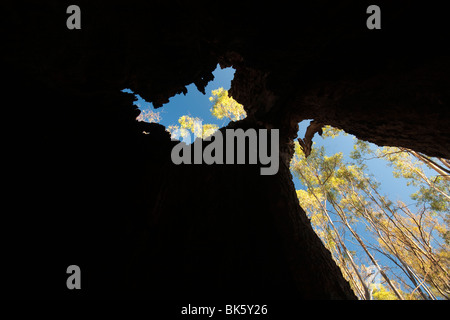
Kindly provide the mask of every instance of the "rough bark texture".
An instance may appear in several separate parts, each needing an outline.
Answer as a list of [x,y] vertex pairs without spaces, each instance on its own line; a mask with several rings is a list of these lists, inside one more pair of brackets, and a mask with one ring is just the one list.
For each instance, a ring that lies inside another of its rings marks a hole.
[[[449,89],[450,66],[447,45],[449,37],[444,10],[431,4],[415,5],[409,1],[379,2],[382,12],[382,30],[367,30],[366,23],[368,1],[307,1],[288,7],[253,4],[211,3],[207,6],[167,0],[159,2],[141,1],[78,2],[82,12],[82,30],[67,30],[66,25],[68,3],[57,1],[26,2],[8,1],[2,4],[2,75],[6,82],[2,87],[7,102],[2,105],[6,160],[4,181],[6,188],[2,238],[2,276],[6,279],[2,289],[6,294],[72,297],[141,296],[156,297],[261,297],[354,299],[354,294],[311,227],[297,200],[288,167],[299,120],[311,119],[338,127],[361,138],[381,145],[402,146],[433,156],[450,158]],[[242,128],[259,127],[280,129],[281,170],[275,176],[260,176],[258,166],[174,166],[169,159],[172,142],[162,126],[138,123],[135,119],[139,112],[132,104],[134,97],[119,91],[127,87],[159,107],[172,96],[186,91],[186,86],[194,82],[201,92],[210,79],[217,63],[237,69],[230,92],[247,110],[249,118],[233,125]],[[66,290],[66,267],[72,264],[80,265],[82,272],[82,291]]]

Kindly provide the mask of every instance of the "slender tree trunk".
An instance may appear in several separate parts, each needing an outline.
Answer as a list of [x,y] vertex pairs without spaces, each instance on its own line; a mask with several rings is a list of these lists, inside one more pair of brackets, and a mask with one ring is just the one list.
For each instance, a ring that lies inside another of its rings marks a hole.
[[441,162],[443,164],[448,168],[450,169],[450,161],[446,159],[442,158],[438,158]]
[[347,217],[346,219],[345,213],[343,213],[341,208],[332,200],[330,201],[344,224],[358,242],[373,264],[376,266],[380,273],[386,281],[391,288],[395,294],[400,300],[404,300],[403,296],[401,294],[397,289],[389,278],[386,274],[381,268],[371,253],[370,253],[365,244],[359,236],[353,229],[348,222]]
[[363,287],[364,291],[364,296],[365,300],[371,300],[371,296],[370,291],[366,284],[355,263],[354,262],[352,257],[349,251],[345,245],[344,242],[340,236],[338,232],[327,211],[325,210],[324,212],[336,235],[339,242],[345,251],[345,252],[349,258],[349,260]]

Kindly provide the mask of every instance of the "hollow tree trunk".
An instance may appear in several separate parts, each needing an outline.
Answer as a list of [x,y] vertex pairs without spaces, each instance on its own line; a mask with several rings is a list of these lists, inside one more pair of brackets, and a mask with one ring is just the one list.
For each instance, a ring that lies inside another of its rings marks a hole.
[[289,168],[282,162],[278,173],[272,176],[261,176],[258,165],[167,165],[164,169],[163,182],[153,209],[147,245],[136,253],[136,257],[146,257],[147,262],[137,259],[131,271],[137,266],[148,265],[148,282],[142,282],[142,277],[134,278],[134,286],[141,289],[152,287],[163,296],[214,298],[238,297],[248,298],[355,299],[354,294],[327,250],[312,229],[309,219],[299,205]]

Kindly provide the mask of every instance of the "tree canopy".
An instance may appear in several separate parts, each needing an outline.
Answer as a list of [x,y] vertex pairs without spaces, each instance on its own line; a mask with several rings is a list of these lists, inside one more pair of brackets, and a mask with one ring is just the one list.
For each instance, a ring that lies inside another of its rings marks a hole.
[[[297,192],[300,204],[307,212],[317,233],[331,253],[357,295],[362,299],[448,299],[450,295],[450,279],[448,273],[449,261],[449,182],[442,168],[435,169],[437,161],[445,165],[445,159],[439,160],[419,155],[408,149],[387,147],[382,148],[372,147],[369,143],[355,139],[354,148],[347,160],[341,152],[327,157],[324,147],[312,148],[307,158],[300,143],[296,142],[295,153],[291,163],[291,169],[306,188]],[[397,178],[403,178],[406,183],[417,188],[411,196],[416,205],[408,205],[403,201],[391,199],[381,192],[381,186],[370,172],[367,163],[373,157],[384,159],[393,169],[393,175]],[[377,283],[368,281],[366,266],[360,261],[367,261],[379,275]],[[325,127],[322,134],[323,138],[333,138],[343,133],[336,129]],[[426,166],[439,174],[435,176],[429,176]],[[381,256],[391,264],[380,265]],[[357,249],[349,250],[349,246]]]

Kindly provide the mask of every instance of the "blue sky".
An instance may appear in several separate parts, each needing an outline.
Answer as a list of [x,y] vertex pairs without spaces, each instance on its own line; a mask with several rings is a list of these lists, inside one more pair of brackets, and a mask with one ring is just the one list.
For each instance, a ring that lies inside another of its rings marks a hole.
[[[210,123],[214,123],[222,127],[228,124],[229,120],[227,119],[219,120],[211,115],[210,109],[212,108],[212,104],[209,100],[212,90],[222,87],[227,91],[231,86],[231,80],[233,79],[235,70],[231,68],[220,69],[218,65],[216,69],[213,73],[215,80],[209,82],[205,89],[206,94],[204,95],[200,92],[198,90],[194,84],[187,85],[187,95],[179,94],[169,99],[169,102],[162,107],[155,110],[152,104],[147,102],[137,95],[138,100],[134,103],[142,110],[150,109],[160,113],[161,119],[159,123],[165,126],[174,125],[178,125],[178,119],[185,114],[194,117],[198,117],[203,120],[203,124]],[[125,92],[132,92],[126,89]]]
[[[380,182],[382,186],[382,193],[388,195],[392,201],[401,200],[408,204],[413,202],[409,201],[409,195],[415,192],[415,187],[407,186],[405,179],[394,178],[392,171],[392,168],[387,165],[387,161],[377,158],[366,161],[366,165],[368,165],[368,170],[375,175],[376,181]],[[342,152],[344,156],[344,160],[349,161],[351,160],[349,156],[351,151],[353,151],[353,147],[356,138],[352,135],[345,135],[341,134],[335,138],[323,138],[317,134],[313,138],[316,147],[324,146],[327,156],[331,156],[339,152]],[[299,126],[298,136],[304,137],[304,134],[309,123],[309,121],[304,121]],[[298,180],[294,181],[297,189],[301,187]],[[377,146],[373,144],[369,144],[372,148],[376,148]]]
[[[135,103],[141,110],[145,110],[149,109],[160,113],[161,120],[160,123],[165,126],[174,125],[178,125],[178,118],[184,115],[201,118],[204,124],[209,123],[213,123],[222,127],[228,124],[228,119],[219,120],[211,115],[212,104],[209,100],[212,90],[222,87],[226,90],[230,89],[235,70],[232,68],[221,69],[218,64],[216,69],[213,73],[214,79],[208,83],[205,89],[205,95],[198,91],[195,85],[191,84],[187,86],[187,95],[179,94],[169,99],[169,103],[158,109],[154,109],[152,104],[147,102],[138,95]],[[370,171],[376,175],[376,180],[382,184],[381,193],[388,195],[391,200],[403,200],[408,204],[413,203],[408,196],[415,191],[413,187],[408,187],[404,179],[393,178],[392,168],[388,167],[386,161],[379,159],[373,159],[367,162]],[[338,152],[343,152],[344,158],[348,160],[348,156],[353,149],[354,137],[350,135],[345,136],[341,135],[333,139],[329,138],[325,139],[316,134],[313,140],[317,147],[324,146],[327,154],[330,156]],[[298,136],[303,137],[309,122],[308,120],[300,123]],[[296,189],[302,188],[300,181],[294,177],[294,182]],[[132,92],[128,88],[124,92]]]

